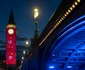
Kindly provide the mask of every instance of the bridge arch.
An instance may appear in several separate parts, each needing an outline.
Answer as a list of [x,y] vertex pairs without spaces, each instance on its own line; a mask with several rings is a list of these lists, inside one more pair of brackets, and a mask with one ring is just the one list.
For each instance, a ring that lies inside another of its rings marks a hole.
[[[85,53],[84,50],[85,52],[84,44],[85,46],[85,34],[84,36],[85,32],[85,15],[84,15],[80,17],[71,23],[58,33],[56,33],[56,36],[60,36],[56,39],[55,40],[53,44],[49,50],[48,53],[49,51],[48,57],[46,56],[43,57],[43,59],[48,59],[47,64],[45,68],[47,69],[45,70],[50,70],[54,68],[54,70],[59,69],[57,70],[61,70],[65,69],[66,70],[67,68],[72,70],[73,67],[73,69],[77,69],[81,68],[79,69],[84,69],[85,61],[85,59],[80,59],[84,57]],[[77,63],[78,62],[81,64],[79,65],[76,64],[74,63]],[[79,53],[79,51],[81,52],[83,53]],[[45,52],[47,51],[45,51],[44,54],[46,54]],[[44,61],[45,60],[41,61],[44,62]],[[79,57],[81,58],[76,58]],[[74,66],[73,64],[75,64]]]

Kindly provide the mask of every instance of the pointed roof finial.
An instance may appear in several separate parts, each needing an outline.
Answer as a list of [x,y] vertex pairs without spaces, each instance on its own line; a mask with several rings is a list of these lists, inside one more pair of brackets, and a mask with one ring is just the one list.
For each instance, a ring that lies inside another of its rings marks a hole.
[[11,8],[11,12],[10,12],[8,24],[15,24],[14,19],[14,17],[12,9]]

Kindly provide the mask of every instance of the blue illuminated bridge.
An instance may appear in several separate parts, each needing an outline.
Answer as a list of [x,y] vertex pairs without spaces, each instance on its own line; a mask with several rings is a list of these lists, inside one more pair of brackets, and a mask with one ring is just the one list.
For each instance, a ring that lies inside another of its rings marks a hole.
[[85,0],[62,0],[61,4],[59,6],[55,12],[54,12],[45,28],[44,29],[39,38],[39,65],[40,69],[38,70],[85,70]]

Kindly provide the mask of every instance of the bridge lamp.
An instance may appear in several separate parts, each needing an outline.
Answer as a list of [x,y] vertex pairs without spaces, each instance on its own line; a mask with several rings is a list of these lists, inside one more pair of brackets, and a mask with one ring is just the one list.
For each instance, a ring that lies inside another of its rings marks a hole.
[[28,43],[30,42],[26,41],[26,45],[28,45]]
[[69,13],[70,12],[66,12],[67,16]]
[[62,21],[62,19],[60,19],[60,24]]
[[75,5],[73,3],[72,7],[75,8]]
[[37,18],[39,14],[38,9],[34,9],[34,19],[38,19]]
[[70,10],[73,10],[72,6],[71,8],[70,6]]
[[24,49],[23,54],[25,54],[25,50]]
[[26,47],[28,47],[29,42],[27,40],[26,43]]
[[67,15],[68,14],[63,15],[66,17]]
[[76,5],[78,5],[78,3],[76,2],[73,3]]
[[59,25],[60,23],[60,19],[58,23]]
[[38,31],[39,33],[38,24],[38,18],[39,12],[37,8],[34,9],[34,14],[35,24],[34,37],[34,38],[38,38],[39,34]]
[[63,19],[65,19],[65,16],[63,16]]
[[22,55],[22,60],[24,60],[24,57]]
[[80,2],[80,0],[77,0],[77,2]]
[[68,10],[69,13],[72,11]]
[[64,20],[63,16],[61,19]]
[[27,39],[25,42],[26,48],[26,50],[22,52],[24,53],[22,54],[28,54],[29,51],[28,48],[29,41]]

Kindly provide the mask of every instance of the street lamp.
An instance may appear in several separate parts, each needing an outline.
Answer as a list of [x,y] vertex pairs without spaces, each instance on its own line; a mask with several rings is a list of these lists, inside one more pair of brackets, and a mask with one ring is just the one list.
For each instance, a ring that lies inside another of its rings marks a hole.
[[24,49],[23,54],[25,54],[25,50]]
[[39,34],[37,33],[39,32],[38,27],[38,18],[39,12],[37,8],[35,10],[34,8],[34,13],[35,25],[34,38],[38,38]]
[[22,60],[24,60],[24,57],[22,55]]
[[28,46],[29,42],[27,40],[26,42],[26,46]]
[[28,48],[29,42],[27,39],[25,43],[26,45],[26,54],[30,53],[29,52]]
[[36,20],[39,14],[38,9],[34,9],[34,19]]

